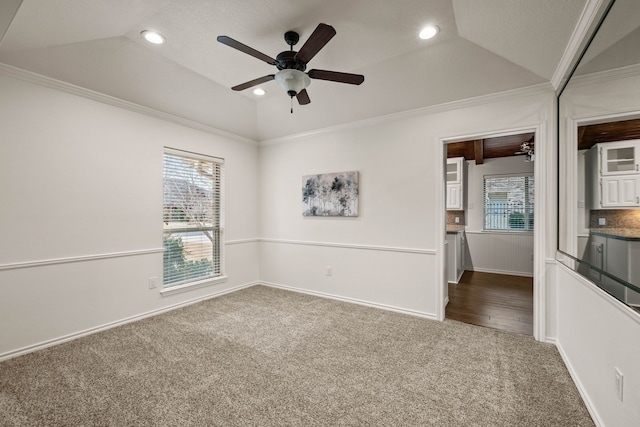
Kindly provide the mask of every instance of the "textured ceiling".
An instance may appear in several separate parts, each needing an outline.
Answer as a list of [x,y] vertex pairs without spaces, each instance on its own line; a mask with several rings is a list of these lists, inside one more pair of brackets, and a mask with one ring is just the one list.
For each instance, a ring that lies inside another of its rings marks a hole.
[[[0,62],[166,112],[256,140],[262,140],[499,91],[548,82],[553,75],[587,0],[404,0],[393,2],[386,0],[242,0],[136,0],[3,0],[0,9],[0,44]],[[289,114],[290,100],[273,81],[263,85],[269,94],[259,100],[250,91],[232,92],[229,87],[276,71],[275,67],[216,42],[217,35],[227,35],[272,57],[287,48],[282,35],[289,29],[301,33],[300,47],[320,22],[332,25],[338,33],[308,65],[315,68],[365,74],[365,83],[357,86],[314,80],[308,90],[312,103],[307,106],[294,106],[294,115]],[[148,45],[139,35],[143,29],[156,29],[168,39],[163,46]],[[425,42],[416,36],[421,27],[432,22],[442,29],[436,38]]]

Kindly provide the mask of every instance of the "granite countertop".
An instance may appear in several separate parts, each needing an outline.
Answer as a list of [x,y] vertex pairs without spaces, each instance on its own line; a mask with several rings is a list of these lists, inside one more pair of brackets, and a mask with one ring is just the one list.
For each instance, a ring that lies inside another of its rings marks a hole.
[[449,233],[455,233],[459,232],[464,231],[465,228],[464,225],[452,224],[447,224],[446,227],[446,232]]
[[614,238],[623,240],[634,241],[640,241],[640,229],[618,228],[591,228],[590,230],[591,234],[600,235]]

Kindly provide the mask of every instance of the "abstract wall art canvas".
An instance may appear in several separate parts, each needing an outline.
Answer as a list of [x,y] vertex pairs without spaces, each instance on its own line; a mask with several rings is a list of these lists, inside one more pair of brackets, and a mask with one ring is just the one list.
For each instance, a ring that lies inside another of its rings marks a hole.
[[358,171],[303,176],[302,181],[302,206],[303,216],[335,216],[354,217],[358,216]]

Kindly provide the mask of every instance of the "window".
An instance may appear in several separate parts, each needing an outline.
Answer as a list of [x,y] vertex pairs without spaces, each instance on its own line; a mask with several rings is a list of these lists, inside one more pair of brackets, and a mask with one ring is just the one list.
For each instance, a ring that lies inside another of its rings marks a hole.
[[222,235],[223,230],[222,217],[223,163],[220,159],[174,150],[166,150],[164,157],[164,186],[163,229],[164,235],[163,284],[164,288],[188,284],[222,276]]
[[511,175],[507,176],[484,176],[484,230],[517,231],[532,231],[534,227],[534,177],[530,175],[522,176]]

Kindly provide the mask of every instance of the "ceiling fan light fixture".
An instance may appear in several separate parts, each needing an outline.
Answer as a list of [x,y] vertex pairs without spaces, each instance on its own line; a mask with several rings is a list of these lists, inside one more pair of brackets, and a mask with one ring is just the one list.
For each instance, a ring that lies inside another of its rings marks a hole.
[[419,34],[419,38],[425,40],[430,39],[436,36],[440,30],[438,26],[434,25],[424,27]]
[[163,44],[166,40],[164,36],[157,32],[149,30],[145,30],[141,32],[141,34],[144,39],[150,43],[155,44]]
[[266,93],[267,92],[263,89],[261,88],[257,88],[253,90],[253,94],[257,96],[264,96]]
[[275,75],[275,80],[287,93],[290,97],[294,97],[301,91],[309,86],[311,81],[308,75],[300,70],[292,69],[285,69],[278,71]]

